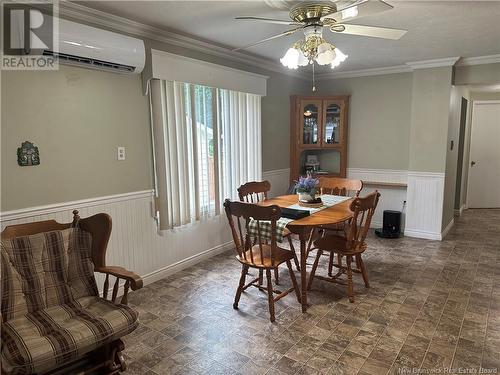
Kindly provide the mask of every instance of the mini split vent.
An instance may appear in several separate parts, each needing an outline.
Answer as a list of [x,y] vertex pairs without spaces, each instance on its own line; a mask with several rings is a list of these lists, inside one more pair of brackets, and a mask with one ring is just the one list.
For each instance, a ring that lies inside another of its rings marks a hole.
[[135,67],[127,65],[113,63],[111,62],[88,58],[79,56],[53,52],[54,51],[45,50],[42,55],[48,56],[52,56],[58,59],[59,63],[71,65],[76,65],[93,67],[98,69],[109,70],[119,72],[129,73],[133,73],[136,69]]

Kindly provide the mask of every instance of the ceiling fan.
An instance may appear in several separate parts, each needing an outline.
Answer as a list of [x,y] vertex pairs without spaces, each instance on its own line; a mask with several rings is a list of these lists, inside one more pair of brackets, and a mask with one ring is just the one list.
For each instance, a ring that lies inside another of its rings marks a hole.
[[291,35],[302,29],[305,38],[293,44],[281,60],[282,64],[291,69],[296,69],[300,66],[312,65],[314,70],[314,61],[320,65],[330,65],[333,69],[348,57],[323,38],[323,28],[328,28],[331,32],[396,40],[400,39],[407,31],[398,29],[359,25],[347,23],[358,18],[382,12],[394,7],[381,0],[361,0],[341,9],[337,9],[337,4],[331,1],[315,2],[301,2],[291,8],[289,15],[291,20],[283,20],[248,16],[236,17],[237,20],[244,20],[292,26],[292,29],[233,50],[236,51],[245,49],[282,37]]

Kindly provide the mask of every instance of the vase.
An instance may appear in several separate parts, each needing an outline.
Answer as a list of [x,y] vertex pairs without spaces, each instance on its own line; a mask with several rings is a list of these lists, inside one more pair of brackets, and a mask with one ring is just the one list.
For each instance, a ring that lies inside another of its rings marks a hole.
[[298,193],[299,197],[299,201],[304,202],[309,202],[314,201],[315,197],[315,195],[314,193],[306,192],[300,192]]

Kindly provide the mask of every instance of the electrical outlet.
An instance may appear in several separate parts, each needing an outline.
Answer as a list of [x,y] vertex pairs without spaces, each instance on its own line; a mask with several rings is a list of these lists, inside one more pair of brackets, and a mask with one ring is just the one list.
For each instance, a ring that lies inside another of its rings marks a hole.
[[120,145],[117,149],[117,159],[121,161],[126,159],[126,156],[125,147],[121,146]]

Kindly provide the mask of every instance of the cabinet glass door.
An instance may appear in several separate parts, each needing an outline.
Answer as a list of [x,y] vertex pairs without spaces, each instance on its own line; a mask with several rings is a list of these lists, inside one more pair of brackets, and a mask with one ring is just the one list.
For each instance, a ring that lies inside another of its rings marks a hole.
[[341,143],[342,139],[341,129],[342,127],[342,107],[340,103],[331,101],[325,101],[325,110],[323,138],[323,144],[327,146],[330,145],[335,146]]
[[321,110],[321,101],[303,101],[301,107],[302,125],[301,130],[299,136],[300,143],[303,145],[312,146],[320,144],[320,132]]

